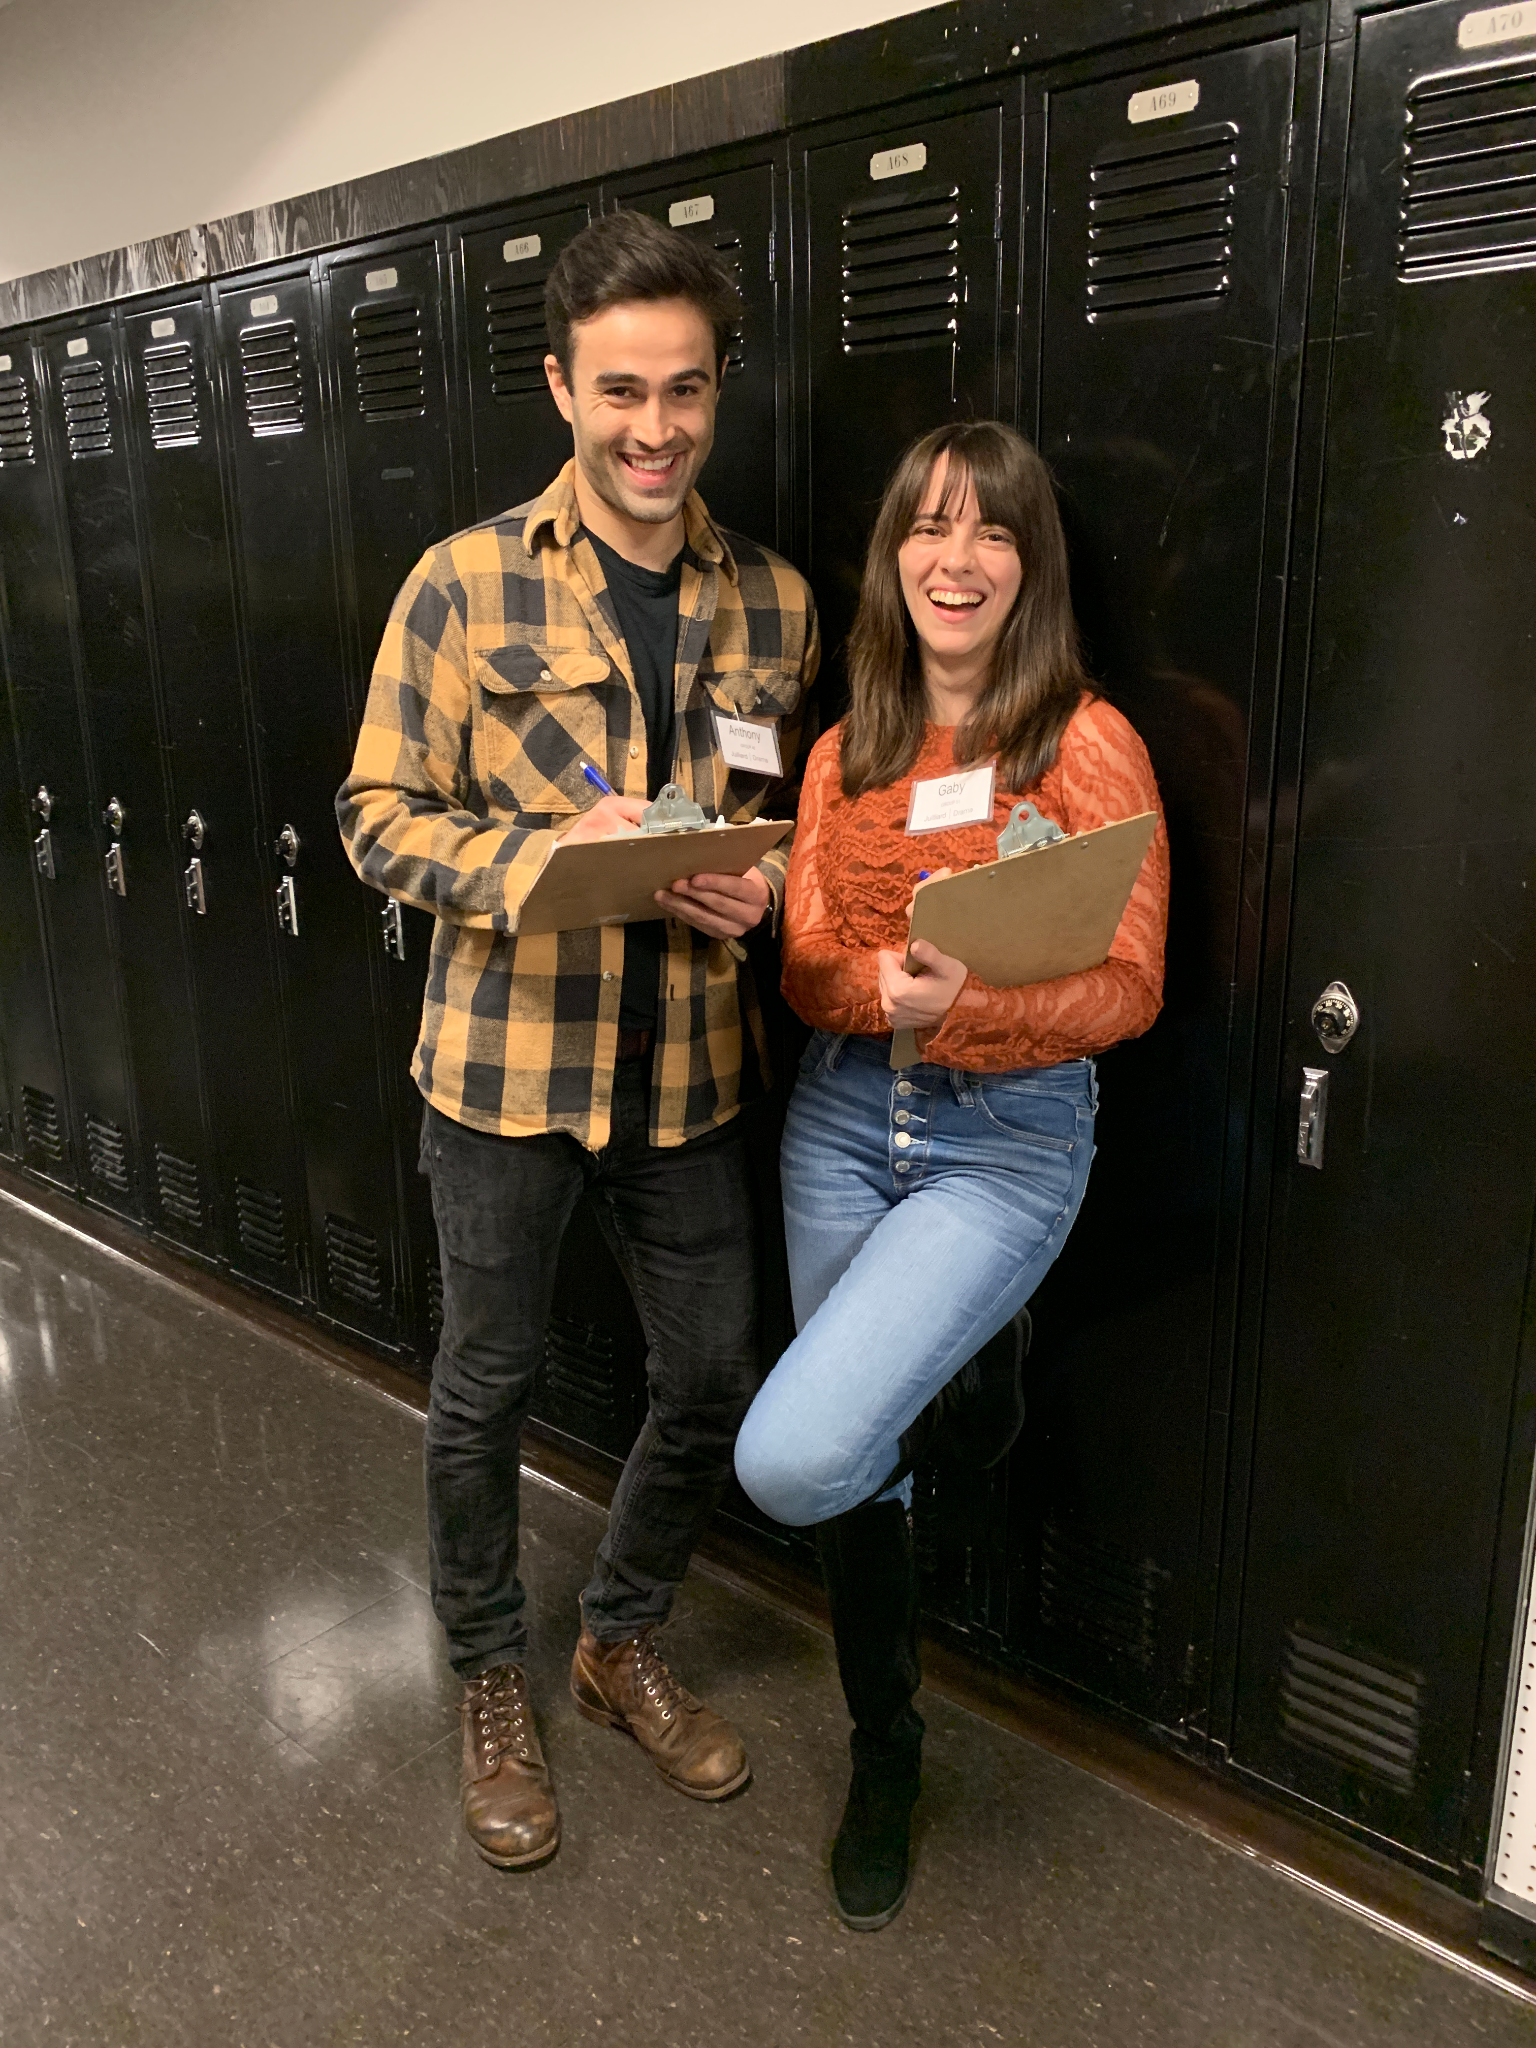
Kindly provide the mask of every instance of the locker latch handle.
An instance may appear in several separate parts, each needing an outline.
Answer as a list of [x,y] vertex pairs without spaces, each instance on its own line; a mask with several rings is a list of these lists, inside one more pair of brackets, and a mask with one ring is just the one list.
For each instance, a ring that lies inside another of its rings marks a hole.
[[301,845],[300,835],[290,823],[285,823],[275,842],[275,849],[291,872],[296,867]]
[[45,826],[50,823],[54,800],[46,784],[40,784],[31,801],[31,809]]
[[56,869],[50,829],[44,826],[33,842],[34,864],[40,876],[51,881],[56,879]]
[[200,916],[207,915],[207,905],[203,866],[201,859],[194,856],[184,871],[184,886],[187,906]]
[[291,874],[282,877],[276,891],[279,928],[295,939],[299,936],[299,911],[295,880]]
[[1324,1141],[1328,1096],[1329,1071],[1304,1066],[1301,1094],[1297,1144],[1297,1156],[1300,1163],[1319,1169],[1323,1166]]
[[204,844],[206,829],[206,824],[200,812],[195,808],[190,811],[182,827],[182,835],[186,843],[196,852],[200,852]]
[[405,932],[402,907],[398,902],[391,900],[384,907],[380,914],[383,939],[386,952],[393,958],[402,962],[406,959]]
[[124,856],[122,845],[115,842],[105,855],[105,868],[109,890],[121,898],[126,898],[127,890]]
[[121,838],[126,820],[126,811],[120,800],[113,796],[103,812],[103,822],[110,830],[115,838]]

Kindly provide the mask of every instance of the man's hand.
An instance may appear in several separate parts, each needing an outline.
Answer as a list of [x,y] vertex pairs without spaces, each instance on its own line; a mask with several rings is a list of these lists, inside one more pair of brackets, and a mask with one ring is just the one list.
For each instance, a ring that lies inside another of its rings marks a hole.
[[575,823],[562,836],[562,844],[584,843],[612,836],[621,825],[638,826],[646,806],[644,800],[615,793],[602,796],[592,808],[582,813]]
[[932,1030],[943,1022],[964,984],[968,970],[962,962],[940,952],[931,942],[918,940],[909,949],[919,972],[911,976],[905,972],[903,952],[885,949],[879,951],[879,985],[882,1010],[893,1029]]
[[656,891],[656,902],[667,916],[676,918],[717,939],[736,939],[758,926],[772,901],[772,893],[765,877],[755,867],[742,876],[703,874],[679,881],[671,890]]

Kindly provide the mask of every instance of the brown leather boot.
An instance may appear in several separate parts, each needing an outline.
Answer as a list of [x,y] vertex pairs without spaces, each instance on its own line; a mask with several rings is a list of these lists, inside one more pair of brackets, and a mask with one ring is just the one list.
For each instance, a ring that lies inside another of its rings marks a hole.
[[462,1729],[461,1803],[466,1830],[482,1858],[498,1868],[524,1868],[551,1857],[559,1844],[559,1815],[551,1779],[543,1757],[528,1698],[525,1674],[514,1665],[499,1665],[467,1681],[460,1710]]
[[719,1800],[743,1787],[751,1773],[741,1740],[731,1724],[692,1697],[674,1677],[656,1649],[650,1627],[631,1638],[612,1644],[600,1642],[584,1627],[572,1662],[571,1691],[579,1711],[589,1720],[630,1734],[646,1753],[669,1784],[692,1799]]

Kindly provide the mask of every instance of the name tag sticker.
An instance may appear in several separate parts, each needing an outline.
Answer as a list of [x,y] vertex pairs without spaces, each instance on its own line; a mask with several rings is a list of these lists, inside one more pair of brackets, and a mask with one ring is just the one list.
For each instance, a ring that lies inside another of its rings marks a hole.
[[1137,92],[1130,97],[1127,104],[1127,120],[1133,124],[1168,118],[1194,110],[1200,100],[1199,80],[1190,79]]
[[1536,36],[1536,3],[1476,11],[1463,16],[1458,24],[1458,46],[1463,49],[1481,48],[1504,42]]
[[991,822],[996,764],[988,763],[976,769],[913,783],[906,830],[910,835],[967,824]]
[[782,761],[777,727],[772,725],[757,725],[716,712],[715,719],[721,756],[729,768],[776,777],[782,774]]

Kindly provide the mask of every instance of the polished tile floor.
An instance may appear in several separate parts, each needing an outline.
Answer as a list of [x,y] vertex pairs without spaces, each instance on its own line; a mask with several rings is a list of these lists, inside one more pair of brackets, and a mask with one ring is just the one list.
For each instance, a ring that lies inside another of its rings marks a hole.
[[531,1672],[566,1823],[561,1853],[542,1873],[498,1876],[476,1858],[457,1829],[455,1699],[425,1591],[417,1418],[339,1371],[0,1197],[0,2039],[10,2048],[63,2043],[252,2048],[497,2042],[547,2048],[625,2039],[670,2048],[1007,2043],[1039,2048],[1463,2048],[1536,2039],[1536,2012],[1396,1941],[1098,1781],[936,1698],[923,1700],[931,1732],[917,1879],[906,1913],[880,1936],[849,1935],[829,1911],[824,1857],[843,1791],[845,1733],[828,1641],[813,1629],[699,1571],[688,1580],[667,1644],[681,1675],[743,1727],[757,1773],[744,1797],[712,1809],[671,1794],[629,1744],[577,1718],[563,1681],[599,1519],[589,1506],[541,1483],[526,1487],[527,1560],[538,1645]]

